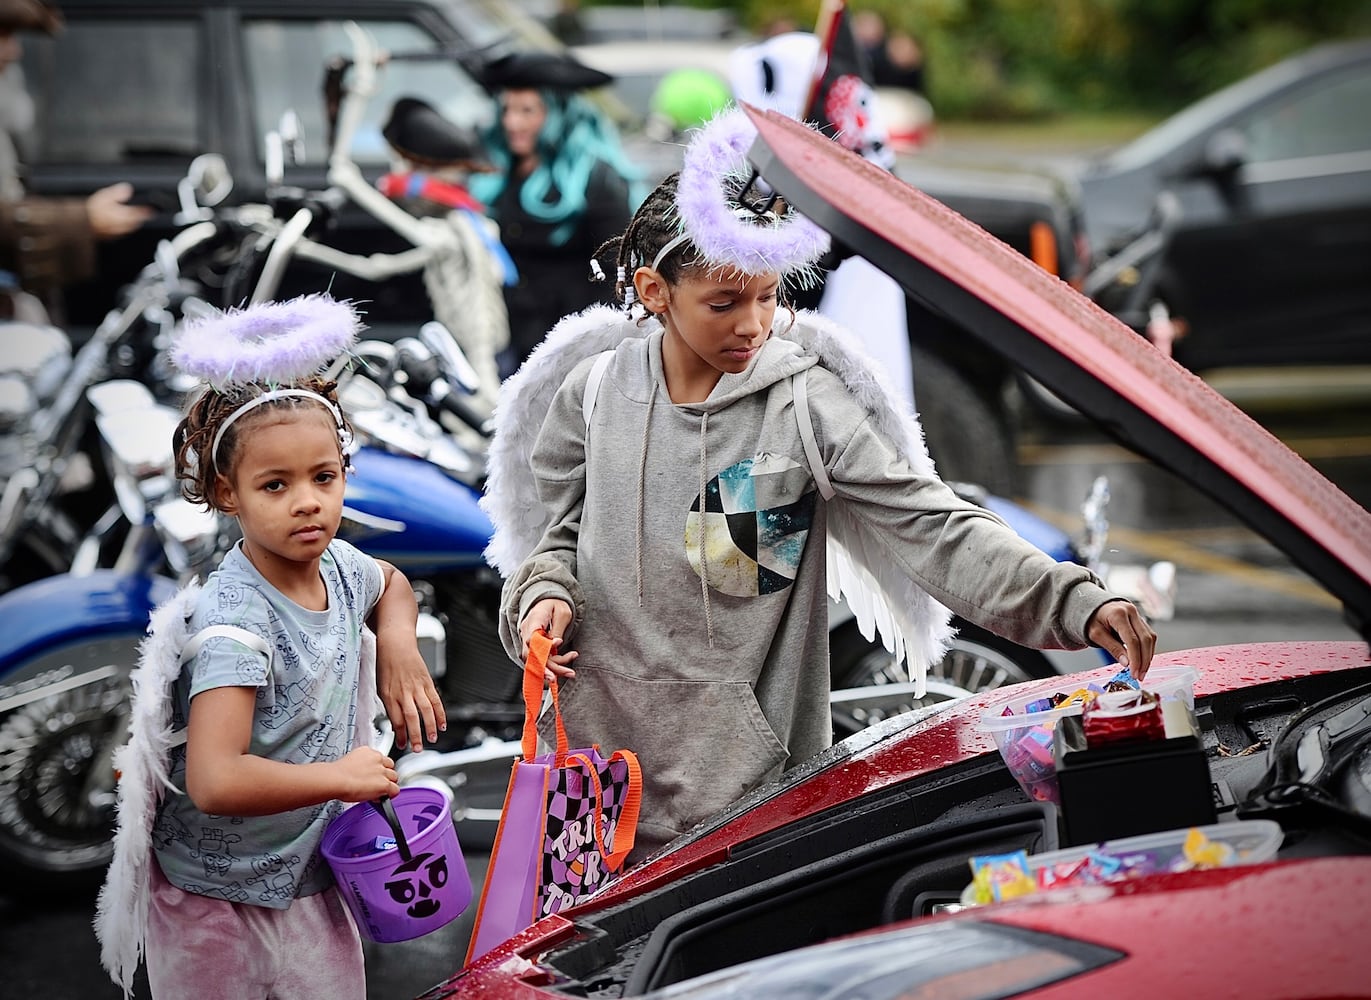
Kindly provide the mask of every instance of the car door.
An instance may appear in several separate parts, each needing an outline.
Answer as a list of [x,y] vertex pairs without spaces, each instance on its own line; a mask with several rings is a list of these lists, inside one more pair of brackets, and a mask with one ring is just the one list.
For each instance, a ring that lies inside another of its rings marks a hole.
[[[1249,364],[1326,364],[1371,362],[1371,281],[1367,280],[1371,249],[1371,64],[1330,72],[1293,87],[1237,119],[1231,127],[1241,138],[1243,161],[1232,173],[1189,180],[1179,188],[1188,214],[1171,248],[1171,268],[1186,277],[1187,297],[1183,306],[1197,333],[1193,343],[1182,341],[1178,352],[1191,368]],[[1217,210],[1196,211],[1197,205],[1217,206]]]

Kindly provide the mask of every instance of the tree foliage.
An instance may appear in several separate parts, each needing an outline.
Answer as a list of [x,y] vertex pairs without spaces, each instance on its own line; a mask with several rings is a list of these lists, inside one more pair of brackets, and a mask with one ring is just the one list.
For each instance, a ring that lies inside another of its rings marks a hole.
[[[929,97],[941,117],[1028,118],[1068,111],[1168,111],[1322,40],[1371,34],[1371,0],[964,0],[849,0],[849,9],[881,12],[890,30],[912,32],[925,52]],[[732,8],[742,24],[756,32],[783,17],[807,28],[815,23],[820,0],[684,0],[692,5]]]

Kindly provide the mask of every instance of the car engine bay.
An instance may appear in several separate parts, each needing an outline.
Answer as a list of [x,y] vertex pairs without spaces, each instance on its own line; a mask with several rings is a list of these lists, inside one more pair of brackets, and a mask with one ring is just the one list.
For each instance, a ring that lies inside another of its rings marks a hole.
[[[1056,806],[1028,801],[997,754],[990,753],[892,785],[733,846],[725,860],[627,900],[577,917],[573,938],[539,956],[539,965],[554,976],[544,987],[575,997],[627,997],[758,958],[958,907],[971,877],[969,857],[1023,850],[1032,856],[1062,846]],[[1196,709],[1219,822],[1256,818],[1276,820],[1284,831],[1278,860],[1371,853],[1371,666],[1247,687],[1199,699]],[[880,735],[868,733],[840,743],[806,767],[827,768]]]

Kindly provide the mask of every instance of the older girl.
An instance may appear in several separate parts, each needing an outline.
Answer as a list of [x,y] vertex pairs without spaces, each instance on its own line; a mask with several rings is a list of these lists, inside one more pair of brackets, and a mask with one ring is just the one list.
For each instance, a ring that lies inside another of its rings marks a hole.
[[[602,307],[567,320],[507,387],[493,453],[488,505],[498,530],[488,555],[506,574],[502,636],[511,657],[523,658],[532,632],[545,629],[561,645],[549,669],[563,678],[561,704],[573,745],[625,746],[637,750],[645,778],[638,857],[831,743],[826,599],[830,561],[842,587],[908,656],[916,677],[942,654],[949,611],[1018,642],[1043,647],[1102,646],[1141,677],[1150,663],[1156,637],[1131,603],[1106,591],[1086,568],[1054,562],[985,509],[960,500],[935,474],[916,425],[847,341],[851,335],[820,317],[784,308],[787,281],[803,275],[825,247],[811,223],[744,186],[751,126],[735,111],[705,127],[687,152],[684,168],[649,195],[614,248],[617,292],[635,319]],[[519,479],[520,434],[537,429],[529,454],[532,483]],[[824,558],[829,535],[843,543],[833,559]]]

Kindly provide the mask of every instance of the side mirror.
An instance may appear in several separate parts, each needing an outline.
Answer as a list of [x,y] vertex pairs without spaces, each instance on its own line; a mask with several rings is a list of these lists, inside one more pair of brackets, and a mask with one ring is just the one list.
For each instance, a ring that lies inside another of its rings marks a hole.
[[285,164],[291,166],[297,165],[303,161],[305,154],[305,145],[302,126],[298,115],[293,109],[289,109],[282,114],[278,130],[280,137]]
[[446,327],[437,321],[430,321],[420,328],[420,341],[435,355],[441,359],[445,373],[454,378],[459,385],[469,393],[475,393],[479,391],[481,384],[480,376]]
[[177,189],[180,208],[175,220],[180,226],[209,217],[208,209],[218,205],[228,196],[233,186],[232,175],[223,157],[218,154],[210,153],[198,156],[192,161],[185,176],[178,182]]
[[193,186],[194,193],[198,204],[209,207],[216,206],[226,198],[232,189],[233,184],[232,175],[224,158],[218,154],[211,153],[198,156],[192,161],[187,176]]
[[1201,169],[1206,173],[1219,177],[1230,176],[1245,164],[1248,158],[1248,145],[1246,137],[1237,129],[1228,128],[1215,133],[1206,144],[1201,163]]

